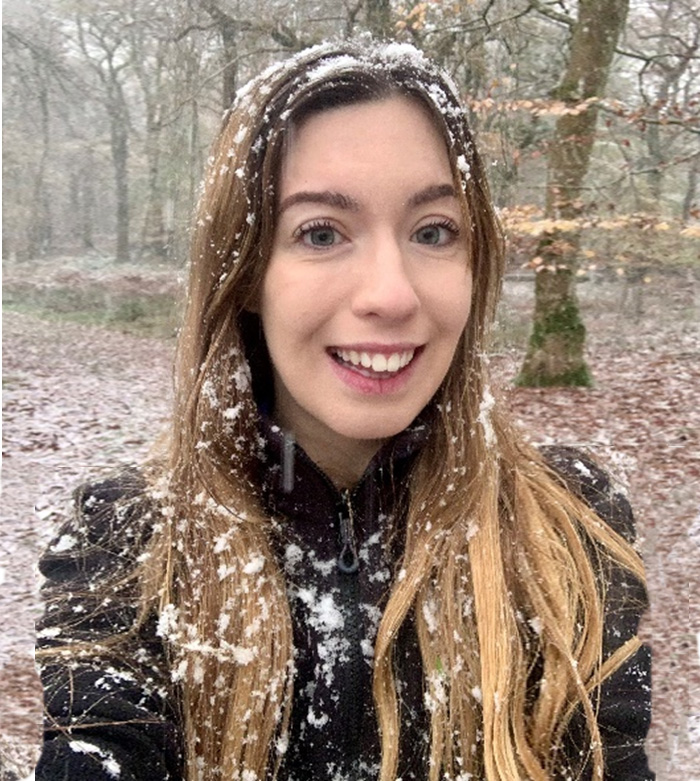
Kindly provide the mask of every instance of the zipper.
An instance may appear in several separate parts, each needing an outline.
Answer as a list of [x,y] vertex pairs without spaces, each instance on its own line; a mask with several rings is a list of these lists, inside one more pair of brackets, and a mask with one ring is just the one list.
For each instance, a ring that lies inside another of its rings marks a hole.
[[359,568],[359,558],[358,558],[350,491],[346,489],[342,494],[343,498],[343,503],[340,509],[339,518],[340,528],[341,550],[337,560],[337,566],[340,571],[345,574],[353,574],[357,572]]
[[355,532],[351,490],[347,489],[341,492],[342,500],[339,504],[339,524],[341,549],[337,559],[340,593],[345,621],[345,635],[349,642],[351,650],[348,659],[344,665],[342,679],[339,681],[344,702],[344,720],[347,726],[344,735],[340,737],[345,770],[354,778],[361,755],[363,712],[363,698],[361,694],[363,687],[369,685],[365,679],[368,674],[361,646],[361,641],[363,634],[363,624],[360,607],[359,560]]
[[[359,569],[359,559],[357,551],[352,504],[353,495],[364,479],[364,475],[353,491],[349,489],[339,490],[317,464],[302,451],[308,465],[320,476],[331,492],[340,497],[338,504],[338,512],[341,549],[337,559],[337,569],[344,574],[355,574]],[[283,448],[282,487],[287,492],[292,491],[294,480],[294,461],[298,454],[295,448],[295,441],[292,435],[285,435]]]
[[283,446],[282,485],[284,490],[293,488],[295,459],[302,457],[307,467],[316,472],[331,492],[335,498],[339,551],[336,562],[338,596],[345,623],[344,632],[350,646],[349,658],[341,664],[337,674],[336,683],[342,705],[339,709],[341,720],[346,727],[342,733],[331,738],[341,751],[339,761],[347,778],[356,778],[362,757],[363,737],[363,716],[369,700],[364,695],[371,691],[371,670],[365,658],[361,645],[364,634],[364,623],[361,607],[359,570],[360,564],[355,526],[354,501],[358,499],[361,486],[365,485],[367,474],[351,489],[340,490],[305,452],[296,449],[292,438],[287,438]]

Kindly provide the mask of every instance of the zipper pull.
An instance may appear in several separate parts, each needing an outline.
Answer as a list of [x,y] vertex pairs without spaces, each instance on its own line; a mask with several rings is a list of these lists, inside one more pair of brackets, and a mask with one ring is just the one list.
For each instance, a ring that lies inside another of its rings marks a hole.
[[352,511],[352,507],[350,499],[349,492],[345,491],[344,496],[347,513],[342,510],[339,514],[340,526],[340,532],[342,548],[337,560],[337,566],[340,571],[346,574],[352,574],[358,571],[359,567],[359,560],[356,547]]
[[287,494],[292,492],[294,485],[294,470],[295,448],[295,439],[293,433],[284,431],[282,458],[282,490]]

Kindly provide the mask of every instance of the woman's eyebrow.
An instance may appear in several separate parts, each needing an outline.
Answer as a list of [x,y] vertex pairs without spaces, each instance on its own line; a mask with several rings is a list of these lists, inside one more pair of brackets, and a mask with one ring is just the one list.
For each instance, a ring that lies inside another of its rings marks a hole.
[[420,206],[433,201],[449,197],[453,198],[456,197],[454,185],[445,183],[446,184],[431,185],[416,193],[409,198],[408,203],[412,207]]
[[290,195],[281,202],[279,209],[280,214],[285,210],[298,203],[313,203],[322,204],[345,210],[354,211],[359,211],[360,207],[359,203],[355,199],[341,193],[330,191],[323,191],[319,192],[309,191],[300,191]]
[[[311,203],[327,205],[332,207],[350,211],[360,211],[360,205],[358,201],[347,195],[333,191],[299,191],[288,196],[281,203],[279,209],[280,214],[290,207],[299,203]],[[431,185],[412,195],[408,200],[408,205],[414,207],[447,197],[456,197],[453,184],[441,184]]]

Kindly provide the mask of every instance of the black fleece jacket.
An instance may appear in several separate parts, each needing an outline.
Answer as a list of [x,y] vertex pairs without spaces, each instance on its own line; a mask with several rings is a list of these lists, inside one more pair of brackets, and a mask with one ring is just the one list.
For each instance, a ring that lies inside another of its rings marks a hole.
[[[378,624],[394,572],[396,553],[386,541],[386,530],[396,522],[397,504],[409,468],[426,435],[419,426],[398,437],[375,458],[354,490],[341,493],[301,450],[291,445],[273,425],[267,432],[267,472],[265,495],[269,511],[280,518],[279,556],[286,575],[293,616],[297,674],[289,747],[280,777],[285,781],[363,781],[378,778],[379,744],[371,697],[372,650]],[[183,777],[183,752],[178,690],[171,680],[161,639],[156,635],[155,620],[146,623],[129,654],[113,654],[99,642],[131,625],[135,617],[134,600],[128,586],[106,595],[99,584],[132,567],[155,521],[138,472],[129,470],[120,476],[79,490],[75,516],[63,527],[41,561],[48,607],[37,629],[40,648],[80,639],[86,643],[86,657],[46,665],[43,670],[46,712],[45,744],[36,771],[36,781],[180,781]],[[650,720],[650,654],[645,646],[603,684],[599,720],[606,756],[606,781],[647,781],[653,778],[642,746]],[[420,656],[410,620],[397,641],[396,667],[401,701],[402,745],[399,775],[403,781],[425,781],[428,734]],[[605,474],[575,451],[555,447],[546,454],[551,463],[606,521],[629,539],[634,532],[628,502],[612,488]],[[618,570],[610,572],[605,650],[613,649],[635,634],[645,595],[640,585]],[[586,747],[582,719],[574,718],[566,735],[567,749],[573,758]]]

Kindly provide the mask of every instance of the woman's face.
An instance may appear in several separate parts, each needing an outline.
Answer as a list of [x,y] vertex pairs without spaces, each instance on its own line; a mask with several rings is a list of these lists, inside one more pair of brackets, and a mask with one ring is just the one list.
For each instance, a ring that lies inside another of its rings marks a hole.
[[272,364],[275,384],[275,417],[320,464],[333,448],[337,452],[363,452],[408,427],[429,401],[445,377],[469,315],[472,285],[465,229],[444,141],[419,103],[400,97],[328,110],[311,117],[294,133],[286,150],[279,188],[277,221],[272,253],[264,280],[259,310]]

